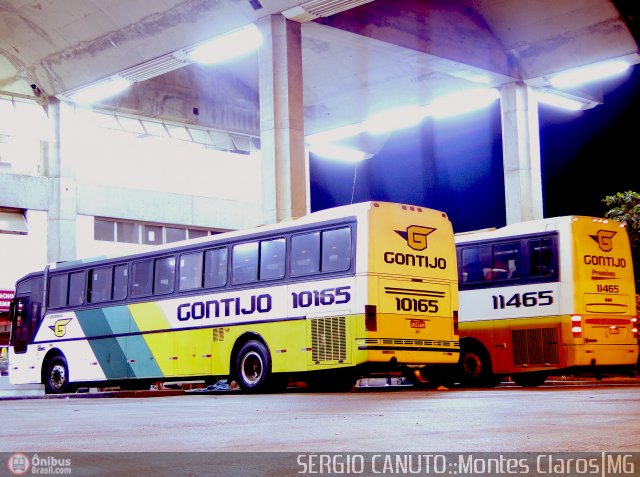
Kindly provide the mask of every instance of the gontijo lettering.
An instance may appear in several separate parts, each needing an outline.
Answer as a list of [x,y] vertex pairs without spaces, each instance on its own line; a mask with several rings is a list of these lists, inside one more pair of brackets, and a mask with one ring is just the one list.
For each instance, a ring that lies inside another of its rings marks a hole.
[[272,310],[272,298],[270,294],[260,294],[258,295],[252,295],[245,299],[238,297],[233,297],[202,301],[191,302],[178,305],[177,310],[177,317],[179,321],[193,320],[245,315],[250,315],[254,313],[266,313]]
[[584,255],[584,264],[589,265],[604,266],[618,268],[625,268],[627,265],[626,259],[622,258],[608,257],[604,256],[588,255]]

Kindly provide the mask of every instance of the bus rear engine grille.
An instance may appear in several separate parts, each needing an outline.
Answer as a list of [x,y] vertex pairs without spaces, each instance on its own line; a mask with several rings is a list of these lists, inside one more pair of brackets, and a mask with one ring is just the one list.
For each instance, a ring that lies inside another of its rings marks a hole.
[[533,329],[512,330],[513,360],[515,366],[542,366],[554,364],[559,364],[557,341],[557,328],[538,328]]
[[328,318],[319,318],[310,320],[311,326],[312,348],[312,358],[314,362],[333,361],[342,361],[346,360],[346,317],[330,317]]

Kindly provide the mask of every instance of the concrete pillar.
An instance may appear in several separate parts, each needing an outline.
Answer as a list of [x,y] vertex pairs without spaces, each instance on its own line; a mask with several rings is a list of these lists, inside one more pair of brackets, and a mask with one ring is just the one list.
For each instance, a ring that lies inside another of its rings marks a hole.
[[76,256],[77,191],[75,173],[71,165],[72,161],[64,158],[65,115],[67,106],[54,98],[50,98],[48,106],[48,115],[53,133],[53,137],[49,153],[46,170],[49,178],[49,200],[47,230],[47,258],[48,262],[75,260]]
[[506,223],[511,224],[519,222],[543,218],[542,182],[541,180],[538,106],[529,89],[524,83],[510,83],[501,88],[501,105],[504,173],[506,209]]
[[263,199],[264,223],[273,223],[305,215],[310,211],[309,200],[308,156],[305,154],[301,38],[301,25],[280,15],[271,15],[260,20],[258,25],[264,37],[264,42],[259,54],[259,82]]

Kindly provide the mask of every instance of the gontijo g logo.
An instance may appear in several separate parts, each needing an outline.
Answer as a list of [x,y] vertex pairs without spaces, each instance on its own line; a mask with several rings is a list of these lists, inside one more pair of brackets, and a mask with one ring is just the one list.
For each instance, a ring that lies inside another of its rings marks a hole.
[[597,242],[600,249],[605,252],[608,252],[612,250],[613,246],[612,238],[616,235],[617,232],[608,230],[599,230],[596,235],[590,235],[590,238]]
[[54,332],[54,333],[56,337],[63,337],[66,333],[66,326],[71,320],[72,322],[72,318],[67,318],[63,319],[60,319],[55,322],[54,325],[48,327]]
[[407,243],[412,249],[420,251],[426,249],[428,245],[427,242],[427,237],[437,229],[433,228],[415,225],[410,225],[405,232],[396,230],[395,232],[408,242]]

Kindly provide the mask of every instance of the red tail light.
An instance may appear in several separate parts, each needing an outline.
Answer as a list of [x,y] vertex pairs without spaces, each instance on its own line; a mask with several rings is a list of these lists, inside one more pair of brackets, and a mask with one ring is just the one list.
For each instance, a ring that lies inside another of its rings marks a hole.
[[572,315],[571,318],[571,330],[574,338],[580,338],[582,334],[582,317],[579,315]]
[[638,325],[637,321],[638,321],[637,317],[632,317],[630,321],[631,321],[632,327],[633,337],[636,338],[638,337]]
[[453,330],[455,335],[457,335],[458,334],[459,326],[458,312],[459,311],[455,310],[453,312]]
[[373,332],[377,332],[377,309],[375,305],[365,305],[365,327],[366,331]]

